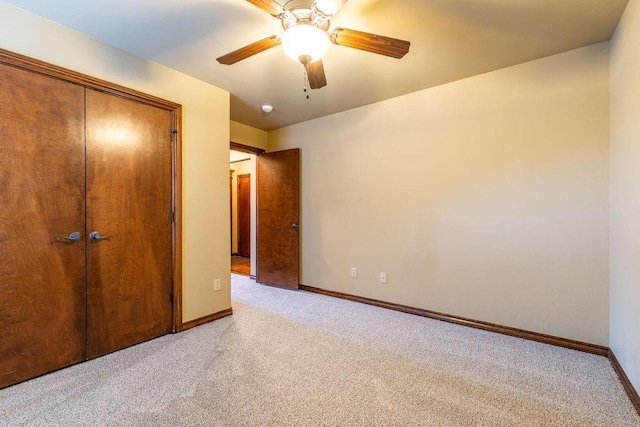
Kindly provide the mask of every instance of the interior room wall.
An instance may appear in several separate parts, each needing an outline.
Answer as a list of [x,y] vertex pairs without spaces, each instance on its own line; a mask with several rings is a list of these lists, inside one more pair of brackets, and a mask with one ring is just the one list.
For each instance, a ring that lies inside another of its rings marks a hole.
[[611,264],[610,347],[637,391],[640,392],[640,245],[640,198],[637,191],[640,186],[640,75],[640,0],[631,0],[628,5],[611,43]]
[[[302,284],[608,346],[609,294],[609,44],[602,43],[269,132],[269,151],[301,147],[301,280]],[[388,284],[379,283],[379,272],[387,273]],[[358,267],[358,278],[350,278],[350,267]]]
[[268,133],[265,131],[233,121],[230,121],[230,127],[231,141],[236,143],[266,150],[268,143]]
[[[229,201],[228,173],[229,151],[229,93],[210,85],[152,62],[147,61],[99,42],[82,34],[4,3],[0,1],[0,47],[166,99],[181,104],[183,108],[183,205],[183,320],[188,321],[227,309],[231,306],[229,262]],[[222,290],[214,293],[213,284],[215,278],[222,278]]]

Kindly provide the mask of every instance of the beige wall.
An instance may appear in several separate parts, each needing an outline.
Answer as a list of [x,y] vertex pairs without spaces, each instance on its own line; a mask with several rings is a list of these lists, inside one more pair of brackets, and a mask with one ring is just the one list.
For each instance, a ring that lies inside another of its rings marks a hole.
[[[169,69],[118,50],[67,28],[0,2],[0,47],[179,103],[183,106],[183,270],[184,322],[230,308],[229,240],[228,173],[229,151],[229,93]],[[222,278],[222,291],[213,293],[214,278]]]
[[[607,42],[269,132],[269,151],[301,146],[301,282],[305,284],[608,346],[609,288],[608,231],[609,209],[609,47]],[[359,278],[350,279],[350,266],[359,268]],[[388,284],[379,284],[379,272],[388,274]]]
[[640,185],[640,0],[631,0],[612,41],[611,68],[611,298],[610,346],[637,391],[640,391],[640,201],[638,190]]
[[265,131],[233,121],[230,121],[230,135],[231,141],[237,143],[266,150],[268,142],[268,133]]

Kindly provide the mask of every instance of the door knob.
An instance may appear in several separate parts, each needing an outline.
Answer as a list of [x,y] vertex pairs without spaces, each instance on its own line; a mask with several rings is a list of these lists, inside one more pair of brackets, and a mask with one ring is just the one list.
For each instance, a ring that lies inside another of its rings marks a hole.
[[101,235],[98,231],[95,231],[91,232],[89,237],[92,242],[97,242],[103,240],[110,240],[113,236],[113,234],[103,235]]
[[81,240],[83,236],[80,232],[73,232],[68,236],[59,236],[54,239],[52,243],[59,242],[69,243],[73,243],[77,242]]
[[299,225],[295,223],[294,222],[291,226],[291,228],[296,229],[300,228],[299,227]]

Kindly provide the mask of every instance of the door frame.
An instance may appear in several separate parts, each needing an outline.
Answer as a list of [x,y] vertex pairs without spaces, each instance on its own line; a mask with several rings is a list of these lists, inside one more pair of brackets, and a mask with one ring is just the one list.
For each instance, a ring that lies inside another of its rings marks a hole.
[[246,145],[238,143],[231,141],[230,144],[230,150],[232,150],[253,154],[258,155],[266,153],[266,150],[264,149],[259,148]]
[[0,63],[62,80],[92,89],[163,109],[172,113],[172,132],[170,136],[172,143],[172,218],[168,218],[172,223],[172,332],[179,332],[182,328],[182,185],[182,106],[176,103],[80,73],[0,48]]
[[[256,157],[256,163],[257,161],[257,157],[267,152],[265,149],[254,147],[231,141],[230,142],[230,150],[233,150],[251,154],[254,154]],[[251,279],[255,279],[257,275],[257,262],[256,265],[256,270],[250,277]],[[257,185],[257,175],[253,179],[254,183],[251,185]],[[257,255],[257,248],[258,244],[257,239],[257,229],[256,232],[256,257]],[[256,210],[257,208],[257,196],[256,198]],[[256,228],[257,226],[257,220],[256,222]]]
[[[261,155],[267,154],[267,150],[242,144],[236,142],[230,141],[230,150],[233,150],[257,155],[256,156],[256,172],[255,176],[256,194],[256,211],[258,211],[258,207],[260,203],[258,192],[258,186],[260,181],[260,177],[258,164],[259,164]],[[251,275],[250,278],[255,279],[257,283],[260,268],[258,260],[259,258],[258,252],[260,247],[259,230],[259,220],[256,218],[256,268],[255,275]],[[298,283],[300,280],[300,268],[298,264]],[[279,285],[267,283],[261,283],[270,286],[279,286]],[[300,284],[299,282],[296,287],[299,288]],[[288,289],[294,289],[287,287],[282,287]]]

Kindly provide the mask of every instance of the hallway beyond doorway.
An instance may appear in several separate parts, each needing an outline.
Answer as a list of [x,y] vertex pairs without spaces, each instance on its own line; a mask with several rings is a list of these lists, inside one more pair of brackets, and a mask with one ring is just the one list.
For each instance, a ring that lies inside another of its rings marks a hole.
[[234,273],[243,275],[250,276],[251,272],[250,262],[250,258],[237,255],[231,255],[231,272]]

